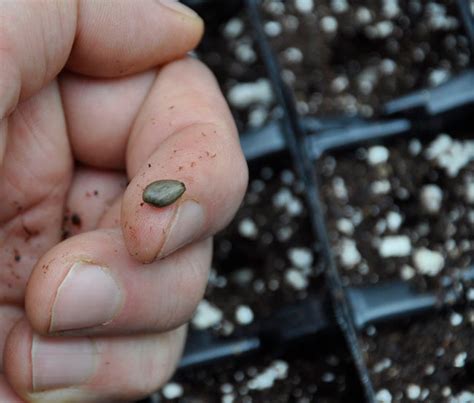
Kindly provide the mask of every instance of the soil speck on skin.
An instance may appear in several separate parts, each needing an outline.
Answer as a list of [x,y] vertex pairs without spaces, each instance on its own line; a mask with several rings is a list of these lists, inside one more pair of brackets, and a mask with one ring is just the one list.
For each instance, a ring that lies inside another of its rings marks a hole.
[[21,256],[18,250],[16,249],[14,249],[14,258],[15,262],[20,262],[21,258]]
[[73,213],[71,217],[71,223],[75,226],[80,228],[82,225],[82,221],[80,217],[77,213]]

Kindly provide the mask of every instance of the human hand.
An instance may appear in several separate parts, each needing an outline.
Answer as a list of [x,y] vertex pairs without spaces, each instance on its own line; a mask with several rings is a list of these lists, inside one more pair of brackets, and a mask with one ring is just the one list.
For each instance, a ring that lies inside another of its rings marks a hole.
[[[212,245],[210,237],[229,222],[239,205],[247,183],[247,170],[232,117],[212,75],[198,60],[181,58],[199,42],[203,27],[201,20],[172,1],[146,0],[56,1],[0,0],[0,323],[0,346],[3,353],[0,377],[0,402],[32,401],[113,401],[138,399],[159,388],[172,374],[183,348],[187,323],[206,287]],[[159,209],[141,202],[144,186],[157,179],[176,179],[185,183],[187,190],[175,204]],[[65,226],[73,236],[62,242],[63,216],[68,218]]]

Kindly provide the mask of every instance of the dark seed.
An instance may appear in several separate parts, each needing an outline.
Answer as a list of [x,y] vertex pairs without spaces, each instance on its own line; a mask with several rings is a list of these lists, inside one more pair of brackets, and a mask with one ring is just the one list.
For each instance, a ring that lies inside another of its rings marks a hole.
[[186,189],[184,183],[176,180],[159,180],[149,184],[145,189],[143,193],[143,201],[149,204],[159,207],[164,207],[169,205],[173,203],[182,196]]

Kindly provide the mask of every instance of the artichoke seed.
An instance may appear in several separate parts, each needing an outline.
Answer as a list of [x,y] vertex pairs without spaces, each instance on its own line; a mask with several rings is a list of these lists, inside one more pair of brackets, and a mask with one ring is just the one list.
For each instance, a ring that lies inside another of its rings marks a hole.
[[154,206],[160,207],[164,207],[169,205],[173,203],[182,196],[186,189],[185,185],[181,182],[176,180],[159,180],[149,184],[143,191],[143,201]]

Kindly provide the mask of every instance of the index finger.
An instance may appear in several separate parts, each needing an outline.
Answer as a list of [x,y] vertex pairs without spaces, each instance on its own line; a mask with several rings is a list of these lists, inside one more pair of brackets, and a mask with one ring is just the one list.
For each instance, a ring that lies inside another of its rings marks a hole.
[[[157,79],[136,119],[127,150],[127,169],[131,181],[124,195],[122,203],[121,225],[127,247],[130,253],[141,261],[148,262],[165,256],[188,243],[207,238],[223,228],[231,220],[242,200],[247,183],[248,175],[246,163],[241,150],[236,128],[226,103],[212,74],[202,63],[192,59],[185,59],[168,64],[159,73]],[[167,179],[177,180],[185,184],[186,190],[177,203],[161,208],[143,202],[143,191],[150,182]]]

